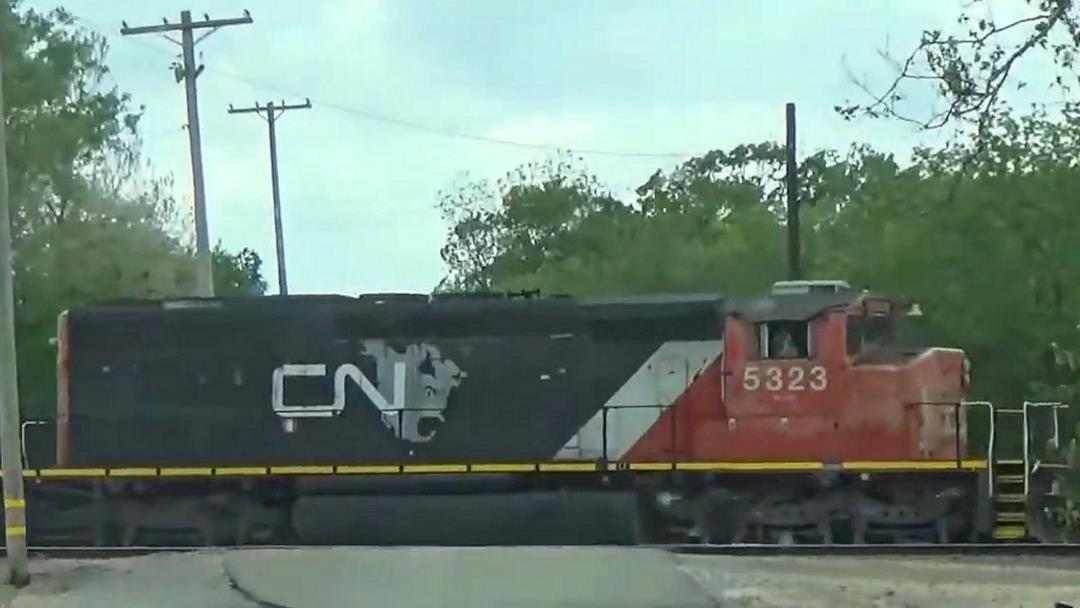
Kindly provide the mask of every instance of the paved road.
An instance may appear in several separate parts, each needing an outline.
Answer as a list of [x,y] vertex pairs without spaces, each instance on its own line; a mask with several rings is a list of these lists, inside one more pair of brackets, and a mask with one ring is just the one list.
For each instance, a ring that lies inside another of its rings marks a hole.
[[231,588],[222,573],[222,556],[187,554],[91,561],[71,560],[31,561],[31,585],[15,594],[7,586],[0,586],[0,607],[20,608],[254,608],[253,604]]
[[[677,567],[674,557],[662,551],[609,548],[522,548],[420,548],[364,549],[337,548],[288,553],[256,551],[233,554],[226,561],[226,569],[239,586],[265,602],[289,607],[326,606],[396,606],[420,608],[587,608],[702,608],[716,606],[714,599],[692,578]],[[318,590],[318,603],[312,603],[312,590]],[[298,576],[303,576],[304,584],[297,584]]]
[[662,551],[609,548],[329,548],[278,551],[260,550],[123,558],[94,562],[60,561],[32,564],[32,587],[19,593],[12,604],[6,603],[0,585],[0,606],[16,608],[189,608],[257,608],[261,605],[293,608],[362,607],[455,608],[712,608],[716,603],[697,581],[676,566],[676,558]]
[[1057,563],[1037,565],[1027,560],[991,560],[789,557],[676,556],[646,548],[345,548],[225,551],[93,561],[56,560],[32,563],[33,585],[17,594],[0,585],[0,607],[25,608],[313,608],[317,607],[498,608],[831,608],[835,606],[954,608],[961,606],[1025,606],[1048,608],[1059,600],[1080,608],[1080,581],[1075,570]]

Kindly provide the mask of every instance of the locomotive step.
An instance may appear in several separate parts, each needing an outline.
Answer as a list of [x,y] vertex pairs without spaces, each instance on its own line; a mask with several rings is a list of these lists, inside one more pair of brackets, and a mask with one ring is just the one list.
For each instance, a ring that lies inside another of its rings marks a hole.
[[1027,535],[1025,526],[996,526],[993,532],[994,539],[999,540],[1019,540],[1025,538]]
[[996,514],[996,521],[1001,522],[1026,522],[1026,514],[1023,512],[1000,512]]
[[998,503],[1022,503],[1026,502],[1026,496],[1022,494],[1000,494],[995,497],[995,501]]
[[1006,500],[1007,501],[995,500],[995,508],[996,512],[1023,512],[1027,503],[1018,500],[1014,501]]
[[1023,483],[1024,479],[1024,475],[1020,474],[1000,474],[996,476],[996,481],[1001,484]]
[[1003,465],[1018,465],[1022,466],[1026,462],[1022,459],[996,459],[994,462],[995,466],[999,467],[999,468]]

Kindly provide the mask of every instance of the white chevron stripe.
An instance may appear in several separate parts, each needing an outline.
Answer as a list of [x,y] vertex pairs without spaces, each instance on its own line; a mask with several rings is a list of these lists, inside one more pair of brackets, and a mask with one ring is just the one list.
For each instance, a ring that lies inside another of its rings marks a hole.
[[661,415],[687,388],[700,373],[723,352],[723,340],[707,341],[675,341],[663,343],[581,428],[571,436],[562,449],[555,455],[555,459],[595,459],[604,457],[604,434],[606,410],[607,459],[618,460],[654,425]]

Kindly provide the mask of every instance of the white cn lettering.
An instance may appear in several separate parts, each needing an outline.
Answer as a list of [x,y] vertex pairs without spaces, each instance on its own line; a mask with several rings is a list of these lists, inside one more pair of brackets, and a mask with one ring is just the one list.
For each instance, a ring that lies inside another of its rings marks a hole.
[[272,404],[274,412],[280,417],[289,418],[312,417],[331,417],[340,413],[345,407],[346,389],[346,380],[349,379],[356,383],[368,398],[383,414],[384,423],[396,427],[397,410],[404,408],[405,396],[406,364],[402,362],[395,362],[394,370],[393,403],[388,401],[355,364],[344,364],[338,367],[334,374],[334,397],[331,403],[308,405],[288,405],[285,399],[285,378],[290,377],[324,377],[327,373],[325,364],[285,364],[275,369],[272,376]]

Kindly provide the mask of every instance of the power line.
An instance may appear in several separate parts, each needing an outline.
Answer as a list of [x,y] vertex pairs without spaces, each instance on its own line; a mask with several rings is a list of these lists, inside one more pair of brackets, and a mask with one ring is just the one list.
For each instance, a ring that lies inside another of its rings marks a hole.
[[[625,151],[597,148],[584,148],[526,141],[481,135],[445,128],[417,121],[390,116],[364,109],[350,106],[326,99],[301,95],[294,91],[273,83],[252,78],[217,67],[206,67],[207,71],[258,89],[294,97],[308,97],[320,105],[339,112],[373,122],[410,129],[444,137],[518,148],[551,151],[565,151],[584,155],[623,158],[656,158],[679,159],[692,157],[700,153],[680,152]],[[156,51],[173,56],[174,54],[162,47],[136,39],[128,39]],[[112,38],[111,34],[84,18],[76,16],[75,18],[105,36]]]
[[[686,158],[696,155],[692,153],[635,151],[621,151],[605,149],[585,148],[530,142],[473,134],[439,127],[415,121],[388,116],[322,99],[312,98],[321,105],[343,113],[353,115],[370,121],[407,128],[445,137],[520,148],[554,151],[567,151],[585,155],[633,158]],[[284,88],[279,85],[253,79],[218,68],[210,70],[231,79],[259,88],[293,96],[300,96],[295,92]]]

